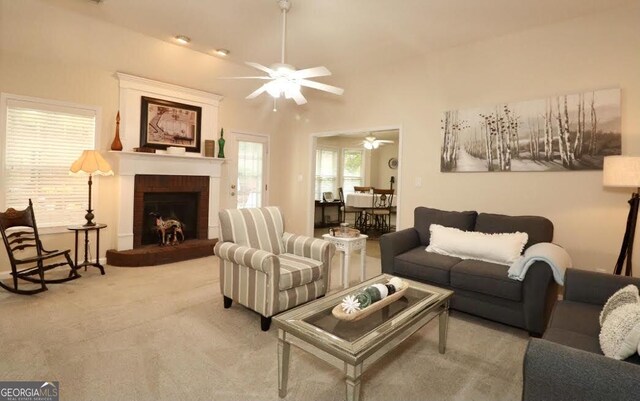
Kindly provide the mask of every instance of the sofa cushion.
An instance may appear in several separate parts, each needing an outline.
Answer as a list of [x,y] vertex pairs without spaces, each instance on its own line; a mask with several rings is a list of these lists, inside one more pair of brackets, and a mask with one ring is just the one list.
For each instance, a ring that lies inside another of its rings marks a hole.
[[450,281],[449,274],[450,268],[462,260],[458,258],[427,252],[422,246],[396,256],[394,260],[394,272],[402,276],[430,282],[438,284],[448,285]]
[[600,314],[599,319],[600,326],[602,326],[607,317],[612,311],[621,306],[628,304],[636,304],[640,303],[640,296],[639,291],[637,286],[631,284],[622,288],[616,292],[608,299],[603,308]]
[[600,333],[599,338],[601,349],[605,356],[619,360],[623,360],[637,353],[640,342],[640,304],[636,303],[629,303],[621,306],[612,311],[606,318],[603,323]]
[[594,338],[596,342],[600,331],[599,317],[601,306],[597,305],[565,300],[556,302],[549,324],[549,328],[554,328],[572,331],[578,333],[586,335]]
[[561,328],[548,328],[545,332],[543,338],[550,341],[577,349],[602,355],[598,338],[597,336],[594,337],[583,333]]
[[522,282],[508,278],[507,273],[509,266],[476,260],[465,260],[455,265],[451,268],[450,281],[452,287],[466,290],[502,298],[514,301],[520,301],[522,298]]
[[321,277],[323,263],[312,259],[288,253],[279,255],[280,265],[280,271],[279,290],[285,290],[305,285],[317,280]]
[[476,218],[474,230],[486,233],[505,233],[526,232],[529,237],[525,249],[539,242],[552,242],[553,238],[553,225],[551,221],[543,217],[537,216],[510,216],[497,214],[481,213]]
[[284,247],[282,240],[284,229],[284,225],[282,213],[278,207],[265,207],[263,208],[225,209],[219,212],[221,240],[235,243],[239,245],[267,251],[278,255],[284,252]]
[[466,231],[473,230],[475,223],[477,212],[473,211],[465,211],[461,212],[453,211],[446,211],[423,207],[417,207],[414,211],[414,227],[419,235],[421,244],[428,245],[430,241],[430,233],[429,229],[432,224],[438,224],[447,227],[451,227]]
[[429,244],[426,249],[427,251],[449,256],[458,257],[462,259],[471,259],[500,264],[510,264],[517,260],[520,256],[529,236],[523,232],[511,233],[489,234],[472,231],[465,231],[450,227],[446,227],[436,224],[431,224],[430,229],[431,236]]

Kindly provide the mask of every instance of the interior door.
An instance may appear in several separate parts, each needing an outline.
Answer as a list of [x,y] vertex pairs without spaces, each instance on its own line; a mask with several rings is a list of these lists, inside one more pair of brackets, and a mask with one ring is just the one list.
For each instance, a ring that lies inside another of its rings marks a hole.
[[237,170],[235,175],[235,179],[231,181],[231,195],[235,197],[236,207],[241,208],[261,207],[268,205],[268,137],[263,135],[243,134],[236,133],[234,136],[234,145]]

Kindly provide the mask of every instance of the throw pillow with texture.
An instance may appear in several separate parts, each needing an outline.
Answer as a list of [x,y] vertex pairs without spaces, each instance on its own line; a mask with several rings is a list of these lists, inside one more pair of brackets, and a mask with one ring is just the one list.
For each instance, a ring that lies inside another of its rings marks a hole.
[[599,319],[600,326],[602,327],[607,317],[612,311],[621,306],[627,304],[635,304],[640,303],[640,296],[638,287],[634,285],[627,285],[614,293],[607,301],[604,306],[600,314]]
[[604,322],[599,335],[600,346],[605,356],[619,360],[624,360],[637,352],[640,342],[640,304],[629,303],[618,307],[610,312]]
[[431,224],[430,229],[430,242],[426,251],[459,258],[480,260],[492,263],[503,264],[511,264],[520,256],[528,239],[528,234],[520,232],[512,233],[508,233],[488,234],[479,232],[463,231],[455,228],[447,227],[436,224]]

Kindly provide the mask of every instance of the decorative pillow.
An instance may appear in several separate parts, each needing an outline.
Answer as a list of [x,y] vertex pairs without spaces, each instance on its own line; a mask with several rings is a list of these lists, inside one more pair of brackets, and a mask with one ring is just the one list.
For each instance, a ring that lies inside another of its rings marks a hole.
[[488,234],[479,232],[465,231],[450,227],[446,227],[436,224],[430,224],[430,242],[425,251],[456,257],[463,259],[473,259],[500,264],[510,264],[516,260],[521,254],[528,239],[528,234],[520,232],[512,233],[508,233]]
[[625,304],[611,311],[608,315],[604,322],[600,332],[599,339],[601,348],[605,356],[619,360],[624,360],[637,352],[640,342],[640,304]]
[[610,312],[623,305],[628,304],[635,304],[640,303],[640,296],[638,287],[634,285],[627,285],[616,292],[608,299],[603,308],[600,314],[599,321],[601,328]]

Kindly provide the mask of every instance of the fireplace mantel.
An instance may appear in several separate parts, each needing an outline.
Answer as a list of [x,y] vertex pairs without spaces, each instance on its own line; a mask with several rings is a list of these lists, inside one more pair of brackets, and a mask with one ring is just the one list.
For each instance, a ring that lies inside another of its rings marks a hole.
[[204,175],[216,177],[221,177],[221,167],[226,159],[204,157],[199,154],[193,156],[187,155],[178,155],[119,151],[109,151],[109,157],[116,174],[128,176],[139,174],[178,175]]
[[172,175],[209,176],[209,211],[207,231],[209,239],[217,238],[219,225],[218,220],[220,181],[224,159],[204,157],[199,155],[192,156],[182,155],[157,154],[137,152],[122,152],[110,151],[107,156],[114,170],[118,183],[118,202],[117,251],[133,249],[134,245],[133,223],[134,215],[134,203],[135,175]]

